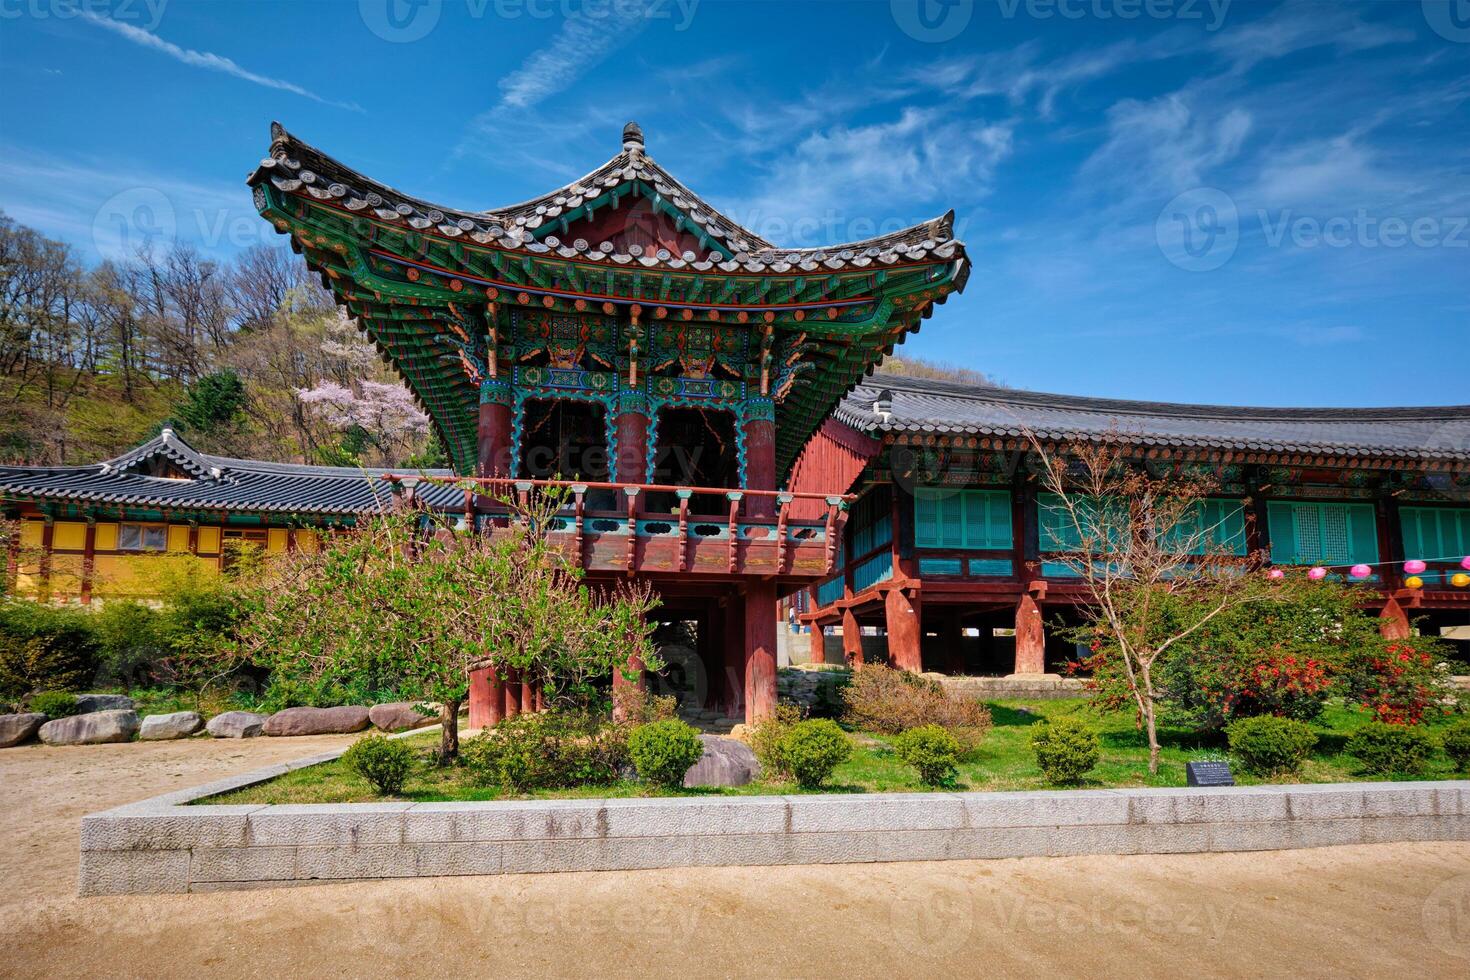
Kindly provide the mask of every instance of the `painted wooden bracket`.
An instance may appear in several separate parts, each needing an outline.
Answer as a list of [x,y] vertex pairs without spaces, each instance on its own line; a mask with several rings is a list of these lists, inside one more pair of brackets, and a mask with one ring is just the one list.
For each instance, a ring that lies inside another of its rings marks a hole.
[[737,515],[743,495],[742,491],[727,491],[726,496],[729,503],[728,538],[727,571],[732,574],[737,571],[738,557],[738,536]]
[[635,486],[627,486],[623,488],[627,499],[627,528],[628,538],[626,548],[626,574],[630,576],[634,575],[636,570],[637,521],[638,505],[636,501],[641,488]]
[[678,572],[683,572],[687,570],[688,558],[688,533],[687,535],[689,502],[693,490],[685,489],[679,489],[675,491],[679,501],[678,551],[676,567]]

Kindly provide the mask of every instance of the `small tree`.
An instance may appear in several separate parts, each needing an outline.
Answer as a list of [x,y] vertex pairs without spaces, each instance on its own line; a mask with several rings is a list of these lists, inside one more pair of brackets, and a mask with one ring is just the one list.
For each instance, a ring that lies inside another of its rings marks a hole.
[[1131,443],[1114,432],[1100,440],[1070,445],[1058,451],[1031,437],[1043,487],[1055,497],[1051,525],[1060,540],[1041,542],[1060,549],[1048,559],[1063,564],[1081,581],[1087,596],[1082,633],[1102,656],[1093,659],[1103,670],[1097,680],[1106,698],[1134,704],[1148,740],[1150,773],[1157,773],[1160,748],[1157,735],[1160,692],[1155,671],[1163,657],[1229,610],[1265,598],[1270,589],[1246,571],[1257,562],[1229,556],[1221,524],[1208,522],[1202,502],[1214,486],[1209,478],[1171,466],[1161,471],[1130,457]]
[[580,570],[549,544],[545,533],[557,502],[538,499],[513,505],[515,519],[489,533],[460,532],[434,514],[399,511],[362,521],[353,531],[326,536],[319,552],[295,552],[282,557],[257,584],[243,634],[248,651],[282,679],[337,683],[352,691],[392,690],[403,698],[440,704],[442,763],[458,755],[458,711],[468,696],[468,671],[481,666],[518,670],[525,680],[566,697],[587,696],[597,679],[605,679],[635,655],[658,667],[649,648],[646,615],[655,603],[648,587],[597,590],[582,581]]

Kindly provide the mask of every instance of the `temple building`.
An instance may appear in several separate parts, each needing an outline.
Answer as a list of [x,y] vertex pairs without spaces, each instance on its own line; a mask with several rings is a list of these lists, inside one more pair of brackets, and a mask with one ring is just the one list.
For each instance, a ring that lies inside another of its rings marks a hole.
[[[1086,591],[1063,560],[1069,526],[1060,508],[1038,485],[1031,440],[1049,450],[1091,439],[1124,440],[1141,466],[1202,468],[1217,490],[1207,502],[1209,526],[1221,528],[1226,550],[1240,557],[1261,554],[1274,566],[1327,566],[1340,575],[1359,563],[1373,569],[1359,584],[1387,635],[1408,636],[1411,617],[1423,631],[1470,642],[1470,590],[1462,563],[1470,553],[1470,407],[1350,409],[1248,408],[1099,399],[876,374],[854,388],[810,441],[793,470],[790,486],[854,494],[837,570],[792,601],[793,618],[811,629],[809,659],[863,658],[863,633],[877,633],[889,662],[907,669],[983,675],[1035,675],[1052,672],[1078,655],[1071,645],[1049,635],[1045,624],[1073,620]],[[1412,577],[1403,572],[1407,560],[1423,560],[1427,568]]]
[[[642,577],[661,597],[660,618],[695,624],[697,661],[684,665],[690,697],[729,716],[754,720],[774,710],[780,604],[811,631],[810,656],[862,658],[865,632],[897,667],[974,673],[1041,674],[1071,654],[1046,636],[1047,617],[1068,616],[1082,592],[1048,556],[1047,503],[1026,463],[1026,432],[1059,444],[1116,429],[1136,436],[1140,460],[1211,466],[1243,554],[1265,548],[1277,564],[1435,559],[1416,590],[1390,566],[1363,587],[1391,630],[1408,631],[1410,615],[1439,630],[1470,623],[1470,589],[1454,587],[1447,559],[1470,551],[1470,408],[1347,410],[1241,409],[1110,401],[875,375],[876,365],[969,277],[965,247],[953,237],[953,213],[876,239],[818,248],[780,248],[721,214],[654,161],[636,124],[627,125],[618,154],[583,177],[529,201],[487,211],[456,210],[417,199],[371,180],[274,125],[268,153],[247,179],[257,208],[323,282],[417,398],[449,451],[451,470],[419,474],[258,462],[200,454],[169,430],[125,455],[89,466],[0,468],[3,512],[24,522],[9,572],[24,592],[81,602],[128,592],[161,554],[220,568],[235,538],[276,550],[317,547],[318,534],[390,507],[420,507],[453,515],[461,527],[493,534],[509,516],[487,487],[449,488],[432,477],[475,477],[511,493],[558,485],[570,496],[552,537],[598,583]],[[471,673],[471,725],[480,726],[535,703],[533,694],[487,667]]]

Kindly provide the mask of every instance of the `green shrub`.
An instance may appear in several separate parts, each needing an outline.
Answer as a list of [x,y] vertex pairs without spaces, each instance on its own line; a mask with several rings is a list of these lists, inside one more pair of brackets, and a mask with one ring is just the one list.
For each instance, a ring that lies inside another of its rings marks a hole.
[[785,740],[794,726],[802,720],[800,709],[794,705],[778,704],[774,713],[756,722],[750,730],[749,744],[761,765],[763,778],[773,781],[791,781],[795,777],[785,753]]
[[703,753],[703,745],[695,729],[683,722],[675,719],[668,719],[634,727],[628,738],[628,750],[639,776],[645,781],[664,788],[673,789],[681,787],[686,771],[699,761]]
[[958,770],[957,766],[962,746],[950,731],[938,725],[926,725],[904,731],[894,742],[894,748],[900,759],[917,770],[921,781],[925,786],[940,787],[951,787],[955,785]]
[[369,735],[355,742],[342,757],[343,762],[349,770],[366,780],[381,794],[396,794],[400,792],[412,769],[413,763],[413,751],[405,742],[377,735]]
[[817,789],[828,779],[835,768],[851,756],[853,749],[848,738],[836,723],[828,719],[812,719],[799,722],[792,726],[782,740],[779,753],[782,760],[800,786],[807,789]]
[[1039,766],[1048,782],[1054,784],[1070,784],[1079,782],[1101,759],[1098,735],[1078,717],[1060,716],[1052,719],[1045,719],[1032,729],[1031,744]]
[[461,758],[473,781],[481,785],[498,785],[519,793],[534,789],[608,784],[617,780],[628,761],[628,729],[601,716],[571,711],[552,711],[520,715],[502,722],[463,744]]
[[1290,718],[1266,715],[1241,718],[1230,723],[1226,728],[1230,751],[1247,773],[1270,778],[1298,773],[1317,741],[1317,736],[1305,722]]
[[1442,743],[1446,754],[1452,762],[1457,773],[1470,771],[1470,719],[1462,719],[1446,728],[1442,737]]
[[1361,726],[1346,742],[1345,751],[1362,762],[1366,771],[1375,774],[1416,774],[1422,772],[1426,761],[1433,754],[1434,744],[1428,734],[1418,728],[1390,724],[1374,721]]
[[147,605],[129,600],[109,600],[93,617],[93,626],[99,649],[100,676],[104,684],[126,687],[147,686],[162,679],[156,666],[171,652],[164,614]]
[[47,715],[50,719],[55,719],[77,715],[79,708],[76,696],[70,692],[54,691],[45,691],[32,696],[29,700],[29,710]]
[[961,746],[961,755],[969,755],[979,747],[991,725],[990,712],[980,701],[949,694],[939,682],[910,672],[871,665],[854,671],[850,684],[841,692],[845,705],[844,720],[856,729],[890,735],[926,725],[937,725],[948,730]]
[[672,695],[660,696],[650,694],[645,688],[634,686],[616,686],[612,693],[612,698],[615,715],[628,725],[638,725],[674,718],[677,712],[678,698]]
[[81,690],[93,682],[98,664],[98,646],[88,613],[73,609],[54,607],[20,599],[0,602],[0,700],[17,700],[33,692],[44,690]]

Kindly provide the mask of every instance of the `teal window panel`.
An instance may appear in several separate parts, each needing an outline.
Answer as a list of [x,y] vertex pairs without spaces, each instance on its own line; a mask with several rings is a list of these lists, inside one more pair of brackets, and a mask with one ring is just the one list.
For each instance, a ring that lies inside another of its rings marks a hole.
[[964,560],[956,558],[922,558],[918,561],[920,575],[945,576],[962,576],[964,572]]
[[1379,560],[1375,511],[1372,504],[1333,502],[1320,503],[1271,501],[1268,505],[1268,525],[1271,542],[1271,561],[1279,565],[1341,565],[1361,563],[1373,564]]
[[879,582],[889,579],[893,574],[892,556],[887,553],[881,553],[872,557],[852,569],[853,588],[855,592],[860,591]]
[[1401,507],[1399,513],[1405,558],[1411,559],[1456,561],[1470,554],[1470,508],[1440,507]]
[[823,606],[828,605],[843,597],[844,589],[844,581],[842,577],[838,576],[819,585],[816,590],[817,600]]
[[1042,562],[1041,566],[1042,578],[1074,578],[1079,577],[1074,569],[1065,563],[1061,562]]
[[[1049,493],[1040,493],[1038,497],[1038,545],[1041,552],[1079,551],[1083,548],[1082,535],[1060,496]],[[1093,498],[1079,497],[1075,501],[1084,528],[1098,522],[1093,518],[1099,504]],[[1114,532],[1126,530],[1125,519],[1121,513],[1117,521],[1108,520],[1103,529]],[[1125,502],[1114,500],[1107,505],[1118,509],[1127,506]]]
[[1013,544],[1011,498],[1008,491],[918,487],[913,491],[915,538],[915,547],[975,550],[999,550],[1011,548]]
[[969,559],[969,574],[975,576],[1012,577],[1014,573],[1014,567],[1012,561],[1008,559],[973,559]]
[[1243,501],[1211,498],[1195,501],[1187,514],[1182,515],[1178,527],[1166,530],[1165,539],[1174,538],[1178,547],[1187,547],[1192,554],[1221,554],[1244,556],[1248,554],[1245,523],[1245,511]]

